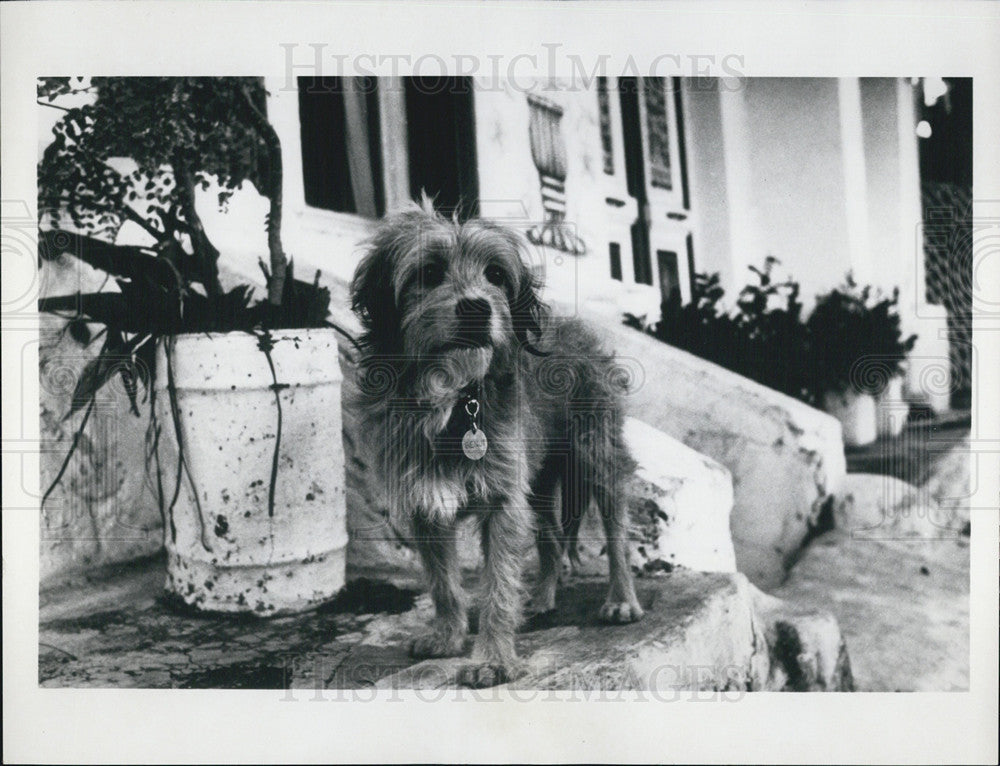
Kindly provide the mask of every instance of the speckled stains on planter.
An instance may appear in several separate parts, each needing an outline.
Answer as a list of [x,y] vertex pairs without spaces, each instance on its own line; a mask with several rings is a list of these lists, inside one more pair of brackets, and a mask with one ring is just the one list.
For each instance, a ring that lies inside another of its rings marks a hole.
[[[274,331],[270,353],[274,375],[257,336],[246,333],[184,335],[173,338],[171,363],[185,464],[179,495],[164,527],[168,561],[166,589],[201,610],[250,611],[264,615],[305,610],[335,595],[344,583],[346,529],[341,404],[341,375],[335,331],[323,329]],[[177,482],[178,448],[169,402],[165,345],[158,348],[156,409],[160,432],[159,462],[166,510]],[[269,503],[275,444],[280,437],[273,507]]]

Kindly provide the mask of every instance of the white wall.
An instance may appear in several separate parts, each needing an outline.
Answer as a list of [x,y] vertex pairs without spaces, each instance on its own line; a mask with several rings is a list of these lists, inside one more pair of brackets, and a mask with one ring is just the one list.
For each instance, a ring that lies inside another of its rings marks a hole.
[[868,243],[871,281],[885,290],[900,287],[899,309],[905,333],[917,333],[918,341],[910,357],[907,388],[910,398],[928,403],[937,411],[947,409],[951,382],[945,308],[926,303],[925,268],[919,176],[919,163],[913,90],[907,79],[863,78],[860,82],[867,185]]
[[[781,260],[781,271],[800,281],[806,302],[841,280],[850,263],[846,188],[837,80],[826,78],[755,78],[744,81],[741,89],[720,89],[714,100],[709,94],[689,95],[690,122],[699,129],[689,155],[693,190],[708,187],[709,194],[695,198],[693,207],[702,237],[695,244],[696,269],[721,272],[728,293],[734,296],[751,275],[746,266],[760,265],[768,254]],[[716,221],[727,222],[729,237],[713,230]]]
[[[624,310],[657,313],[660,301],[659,288],[633,284],[628,225],[635,216],[635,204],[615,184],[623,184],[624,172],[618,158],[619,179],[612,179],[603,172],[598,106],[596,89],[583,89],[579,82],[556,80],[549,83],[538,82],[537,89],[542,96],[562,107],[561,130],[567,157],[566,199],[566,226],[588,245],[585,255],[573,255],[550,248],[534,247],[533,261],[543,266],[548,296],[575,307],[583,300],[592,300],[600,313],[619,314]],[[502,219],[525,229],[544,220],[538,172],[532,160],[529,136],[529,108],[525,93],[508,88],[498,89],[494,86],[475,90],[475,111],[481,207],[483,215]],[[618,282],[610,278],[609,241],[621,242],[624,281]],[[627,201],[622,212],[608,205],[604,199],[611,194]],[[614,116],[617,105],[612,102],[612,124],[621,126]],[[620,126],[614,137],[620,155]]]

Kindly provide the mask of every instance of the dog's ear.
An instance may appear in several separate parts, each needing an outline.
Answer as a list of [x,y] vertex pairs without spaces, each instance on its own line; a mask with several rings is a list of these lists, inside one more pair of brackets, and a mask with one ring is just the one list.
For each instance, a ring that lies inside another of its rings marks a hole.
[[531,336],[540,337],[549,312],[547,305],[541,301],[539,294],[541,287],[541,282],[528,265],[525,258],[526,250],[523,240],[518,236],[519,271],[517,291],[510,307],[514,334],[521,346],[531,353],[541,357],[548,354],[537,349],[533,344]]
[[392,254],[391,243],[384,237],[376,236],[370,243],[370,248],[357,267],[351,285],[351,298],[352,308],[359,317],[365,332],[362,339],[367,346],[376,350],[385,351],[398,340],[399,322],[392,281]]

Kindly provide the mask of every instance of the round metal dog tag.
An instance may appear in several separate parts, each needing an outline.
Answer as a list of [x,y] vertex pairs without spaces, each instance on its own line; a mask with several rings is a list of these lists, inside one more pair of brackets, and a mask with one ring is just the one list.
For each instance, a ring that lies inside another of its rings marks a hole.
[[479,460],[486,454],[488,446],[487,438],[482,430],[474,429],[470,429],[464,435],[462,441],[462,448],[465,455],[472,460]]

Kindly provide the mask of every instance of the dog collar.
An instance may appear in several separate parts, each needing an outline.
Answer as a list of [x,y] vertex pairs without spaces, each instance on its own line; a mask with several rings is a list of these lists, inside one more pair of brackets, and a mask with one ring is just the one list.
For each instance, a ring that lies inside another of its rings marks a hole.
[[488,439],[478,425],[481,406],[479,398],[480,385],[478,382],[471,392],[464,397],[464,410],[469,419],[469,428],[465,433],[462,439],[462,450],[466,457],[475,461],[482,459],[488,450]]

